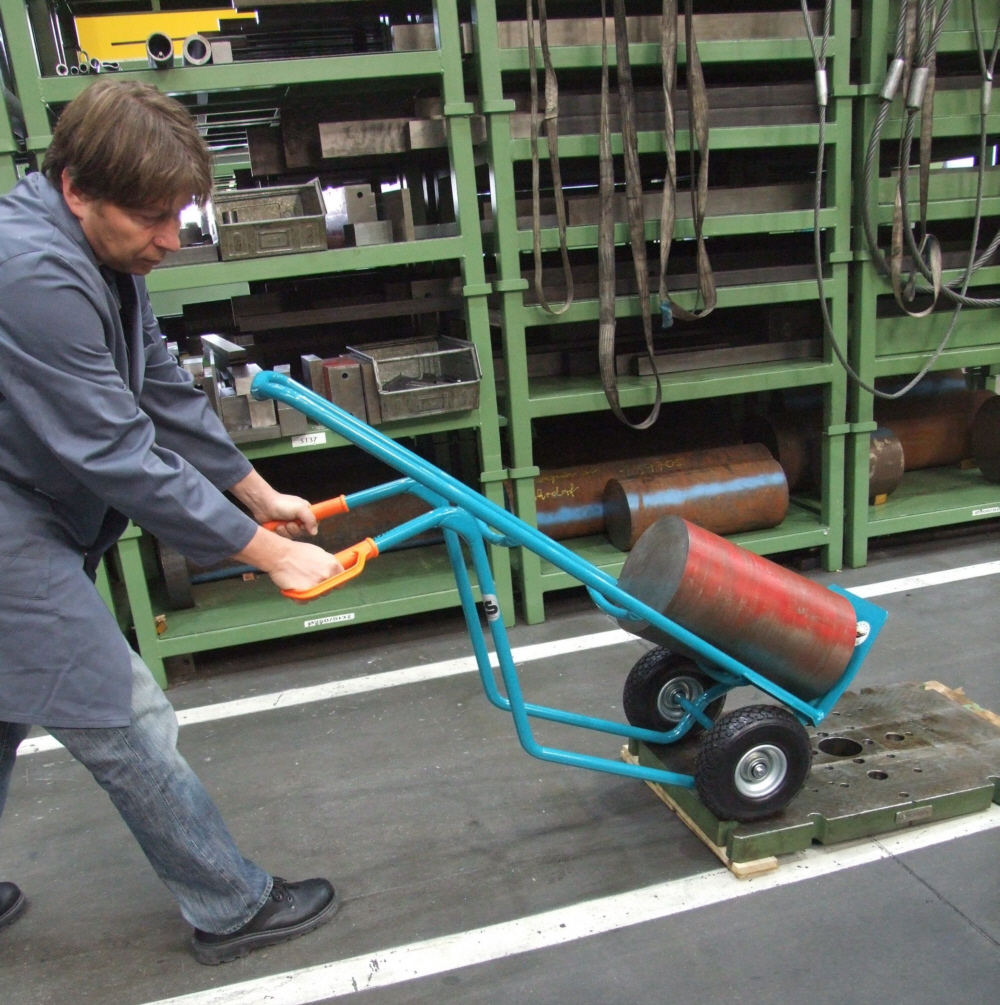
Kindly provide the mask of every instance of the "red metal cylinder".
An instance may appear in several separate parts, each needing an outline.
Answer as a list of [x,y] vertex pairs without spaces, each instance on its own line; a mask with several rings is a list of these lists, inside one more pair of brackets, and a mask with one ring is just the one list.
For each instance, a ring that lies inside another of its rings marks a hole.
[[538,529],[557,540],[600,534],[604,532],[603,493],[608,480],[689,470],[722,464],[769,459],[771,455],[764,445],[755,443],[690,451],[665,455],[595,463],[595,464],[543,471],[535,480],[536,517]]
[[[828,692],[842,676],[853,654],[857,634],[855,610],[845,598],[678,517],[670,515],[652,524],[628,556],[618,581],[620,587],[639,600],[802,699],[810,700]],[[647,622],[619,621],[625,630],[679,653],[686,650]]]
[[665,515],[677,515],[717,534],[728,534],[774,527],[781,523],[787,514],[789,497],[785,474],[779,462],[770,458],[662,474],[609,480],[604,490],[603,501],[605,529],[613,545],[623,551],[630,550],[649,526]]

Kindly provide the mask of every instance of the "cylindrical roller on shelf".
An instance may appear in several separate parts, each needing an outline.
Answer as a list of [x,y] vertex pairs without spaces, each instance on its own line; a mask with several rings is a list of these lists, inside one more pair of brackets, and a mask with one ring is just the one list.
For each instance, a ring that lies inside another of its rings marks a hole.
[[146,40],[146,49],[149,65],[154,69],[160,70],[173,68],[174,62],[174,54],[172,38],[164,32],[152,32]]
[[971,443],[972,455],[983,477],[988,481],[1000,484],[1000,397],[992,396],[989,400],[982,403],[973,422],[971,432]]
[[534,479],[537,528],[557,540],[600,534],[604,532],[603,491],[611,478],[625,478],[689,470],[722,464],[768,459],[772,455],[762,444],[753,443],[633,459],[603,462],[582,466],[544,471]]
[[898,437],[888,428],[881,427],[870,434],[869,475],[869,501],[874,501],[880,496],[887,496],[897,488],[903,479],[905,464],[903,447]]
[[930,393],[889,401],[876,398],[874,416],[879,425],[892,430],[901,442],[907,471],[955,464],[972,455],[970,432],[973,421],[983,403],[993,396],[991,392],[954,388],[954,381],[941,384],[941,393]]
[[765,445],[784,470],[789,491],[796,490],[808,477],[810,472],[816,465],[811,459],[811,454],[815,452],[814,442],[819,434],[811,429],[811,413],[796,413],[780,411],[768,415],[754,416],[746,420],[743,427],[743,439],[749,442],[759,442]]
[[788,487],[784,471],[778,461],[769,457],[765,459],[662,474],[608,480],[603,496],[604,520],[607,534],[613,544],[622,551],[631,550],[646,529],[662,517],[673,513],[717,534],[728,534],[774,527],[781,523],[787,514],[789,499]]
[[[853,654],[857,636],[857,622],[853,607],[847,599],[674,515],[660,520],[650,527],[628,555],[617,584],[629,594],[802,699],[811,700],[828,692],[841,678]],[[678,653],[686,649],[645,621],[620,620],[621,628]]]

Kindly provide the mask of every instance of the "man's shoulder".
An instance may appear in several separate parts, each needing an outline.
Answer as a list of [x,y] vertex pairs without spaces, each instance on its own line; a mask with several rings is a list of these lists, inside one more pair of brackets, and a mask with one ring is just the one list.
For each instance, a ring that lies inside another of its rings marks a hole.
[[23,180],[10,192],[0,199],[0,269],[11,277],[22,272],[30,274],[42,259],[52,259],[57,266],[61,264],[69,271],[74,271],[76,257],[85,262],[85,257],[72,240],[60,230],[41,187],[40,176],[33,175]]

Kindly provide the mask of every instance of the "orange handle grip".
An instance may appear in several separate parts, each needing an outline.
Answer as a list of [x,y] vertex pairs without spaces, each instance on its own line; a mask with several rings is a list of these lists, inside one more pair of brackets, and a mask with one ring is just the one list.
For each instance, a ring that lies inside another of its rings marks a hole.
[[[310,508],[317,520],[321,521],[332,516],[348,512],[348,508],[345,495],[340,496],[314,504]],[[272,520],[261,525],[266,529],[272,532],[284,523],[294,521],[284,521]]]
[[378,557],[378,547],[372,538],[366,538],[362,542],[336,554],[336,557],[344,567],[342,572],[306,590],[283,590],[282,594],[298,602],[304,602],[314,600],[335,588],[358,576],[363,571],[367,559]]

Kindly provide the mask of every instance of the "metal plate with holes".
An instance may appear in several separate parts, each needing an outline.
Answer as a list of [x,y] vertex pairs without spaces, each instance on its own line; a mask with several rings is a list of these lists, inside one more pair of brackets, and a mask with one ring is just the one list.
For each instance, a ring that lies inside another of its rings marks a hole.
[[[984,810],[994,801],[1000,803],[1000,727],[946,696],[914,682],[847,692],[818,729],[808,729],[814,751],[813,768],[802,791],[780,815],[750,825],[718,820],[708,812],[692,790],[662,787],[709,839],[726,850],[732,862],[745,862],[801,850],[813,843],[832,844]],[[632,744],[641,764],[693,773],[697,742],[664,747]]]

